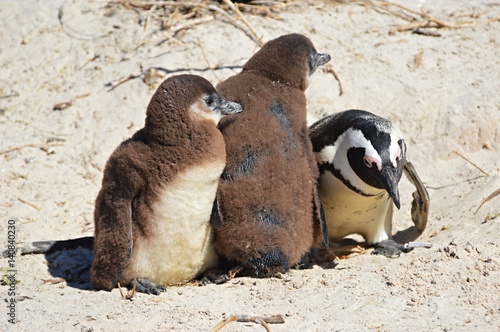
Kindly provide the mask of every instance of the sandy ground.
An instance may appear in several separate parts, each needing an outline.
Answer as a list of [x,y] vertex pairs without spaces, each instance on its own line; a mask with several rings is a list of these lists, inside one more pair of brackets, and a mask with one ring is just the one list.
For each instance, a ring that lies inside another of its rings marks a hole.
[[[90,290],[87,266],[91,260],[91,252],[81,249],[47,255],[28,255],[15,257],[16,280],[15,297],[8,295],[9,285],[0,286],[3,300],[0,331],[131,331],[148,330],[207,331],[221,320],[235,314],[266,316],[283,315],[286,323],[271,325],[272,331],[500,331],[500,197],[493,198],[476,211],[482,202],[500,187],[500,22],[453,29],[430,29],[440,37],[400,32],[388,34],[392,26],[409,24],[398,17],[349,2],[339,4],[291,6],[279,13],[281,20],[246,14],[248,20],[265,41],[286,33],[300,32],[312,39],[318,51],[332,54],[332,64],[344,89],[341,96],[338,83],[330,73],[317,71],[307,92],[311,119],[349,108],[361,108],[392,119],[405,135],[410,158],[430,192],[431,207],[429,224],[420,239],[432,242],[432,249],[417,249],[394,260],[365,253],[340,261],[333,269],[316,266],[309,270],[293,270],[283,279],[237,278],[223,285],[171,287],[159,296],[138,295],[131,301],[121,298],[118,289],[103,293]],[[77,238],[93,234],[93,203],[101,184],[103,166],[114,147],[143,126],[146,106],[159,80],[133,79],[111,90],[106,84],[156,65],[170,70],[169,75],[188,72],[202,75],[214,83],[240,71],[232,68],[209,71],[202,50],[211,66],[240,66],[259,48],[253,40],[218,13],[215,20],[184,29],[169,40],[167,31],[155,31],[160,24],[152,19],[144,33],[145,11],[129,10],[121,6],[106,7],[106,1],[19,1],[9,0],[0,5],[0,120],[1,142],[0,243],[6,248],[9,218],[16,218],[16,242]],[[431,14],[447,22],[468,21],[482,22],[500,15],[500,7],[496,1],[400,1],[418,12],[421,4]],[[394,233],[410,228],[411,184],[405,178],[401,181],[402,208],[395,215]],[[223,331],[262,331],[264,327],[251,323],[231,323]],[[8,323],[8,301],[16,297],[15,324]],[[70,101],[71,107],[53,111],[54,105]],[[7,274],[8,261],[2,258],[2,274]],[[58,9],[65,3],[60,15],[65,27],[58,22]]]

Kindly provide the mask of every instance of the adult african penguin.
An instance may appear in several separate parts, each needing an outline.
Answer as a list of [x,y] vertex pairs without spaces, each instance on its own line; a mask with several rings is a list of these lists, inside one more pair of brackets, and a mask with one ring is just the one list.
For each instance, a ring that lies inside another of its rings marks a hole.
[[330,55],[318,53],[309,39],[301,34],[288,34],[268,42],[246,62],[241,72],[218,84],[217,89],[224,98],[240,103],[245,111],[241,115],[224,117],[219,126],[226,142],[227,164],[220,181],[218,192],[218,214],[213,215],[220,228],[215,230],[215,250],[227,260],[243,268],[243,273],[260,277],[266,277],[287,271],[290,266],[298,262],[313,244],[327,243],[328,239],[316,184],[319,174],[315,162],[306,121],[306,102],[305,91],[309,83],[309,79],[316,69],[330,60]]
[[157,89],[148,105],[145,126],[124,142],[112,153],[105,167],[101,188],[95,203],[95,224],[94,259],[91,268],[91,283],[95,289],[109,291],[119,283],[132,287],[134,283],[139,292],[159,294],[163,286],[187,282],[206,270],[214,267],[218,261],[212,242],[213,232],[210,222],[218,181],[226,163],[226,157],[224,139],[217,127],[219,120],[225,115],[242,112],[241,105],[222,99],[211,84],[202,77],[191,75],[178,75],[166,79]]
[[363,110],[349,110],[328,116],[312,125],[310,129],[310,136],[320,172],[319,190],[324,209],[329,236],[334,240],[338,240],[348,235],[356,233],[362,235],[368,244],[376,246],[375,252],[391,257],[396,256],[402,251],[410,251],[411,247],[399,244],[391,239],[393,208],[393,204],[400,209],[400,199],[398,185],[404,171],[417,188],[414,198],[412,216],[415,224],[420,232],[424,231],[427,220],[428,206],[428,195],[412,166],[406,159],[406,144],[400,131],[388,120]]

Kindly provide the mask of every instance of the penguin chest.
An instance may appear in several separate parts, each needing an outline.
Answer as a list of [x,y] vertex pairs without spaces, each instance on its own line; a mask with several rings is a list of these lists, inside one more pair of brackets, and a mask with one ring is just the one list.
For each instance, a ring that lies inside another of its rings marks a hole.
[[217,256],[213,248],[213,231],[209,222],[220,175],[224,167],[225,163],[221,161],[196,167],[192,167],[180,174],[161,189],[160,194],[151,206],[152,214],[147,221],[149,230],[146,238],[134,234],[134,240],[132,256],[124,277],[125,279],[146,278],[159,285],[168,285],[184,283],[194,278],[199,274],[217,265]]
[[349,188],[339,179],[328,171],[321,175],[319,189],[324,211],[330,238],[337,240],[351,234],[358,234],[362,235],[368,244],[378,243],[389,238],[391,234],[392,222],[392,201],[386,191],[381,190],[379,195],[373,196],[365,196],[354,191]]

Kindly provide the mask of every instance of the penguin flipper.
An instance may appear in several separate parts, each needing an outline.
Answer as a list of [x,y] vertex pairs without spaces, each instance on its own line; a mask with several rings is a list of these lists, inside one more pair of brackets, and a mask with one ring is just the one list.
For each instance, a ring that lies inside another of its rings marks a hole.
[[421,234],[425,229],[427,224],[429,211],[430,199],[427,191],[425,187],[419,177],[414,167],[410,161],[406,161],[404,165],[404,173],[411,183],[415,186],[416,190],[412,195],[413,197],[411,212],[412,219],[417,229]]
[[[107,205],[106,214],[102,214],[96,222],[96,232],[94,240],[94,257],[91,269],[91,282],[94,288],[98,290],[105,290],[109,291],[116,286],[129,262],[132,251],[133,244],[132,227],[132,217],[131,202],[125,203],[126,202],[115,201],[112,209]],[[103,202],[101,208],[106,204]]]
[[329,248],[329,236],[326,221],[325,215],[322,203],[320,199],[318,188],[315,185],[313,195],[313,204],[314,222],[314,226],[317,230],[318,225],[321,233],[322,243],[325,248]]
[[210,223],[214,229],[220,229],[222,225],[222,217],[219,205],[219,199],[218,195],[217,195],[214,201],[210,219]]

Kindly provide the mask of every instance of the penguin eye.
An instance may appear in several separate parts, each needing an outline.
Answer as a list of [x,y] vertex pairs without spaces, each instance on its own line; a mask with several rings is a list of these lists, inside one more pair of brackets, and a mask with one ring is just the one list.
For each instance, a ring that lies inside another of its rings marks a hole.
[[209,96],[205,98],[205,104],[210,107],[213,104],[214,100],[212,96]]
[[373,167],[372,166],[372,163],[366,158],[363,158],[364,164],[369,168]]

